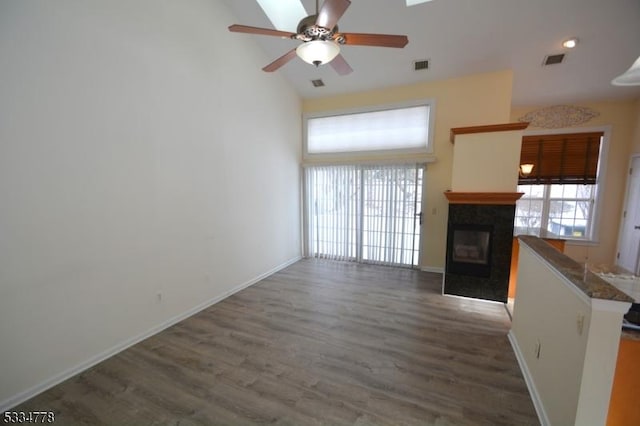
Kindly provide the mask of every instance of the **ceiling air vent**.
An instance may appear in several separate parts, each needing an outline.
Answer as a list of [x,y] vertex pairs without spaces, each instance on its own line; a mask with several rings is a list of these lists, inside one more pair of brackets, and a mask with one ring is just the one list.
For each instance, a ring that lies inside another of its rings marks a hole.
[[414,67],[414,71],[422,70],[426,70],[429,69],[429,60],[417,60],[413,62]]
[[311,84],[312,83],[314,87],[321,87],[325,86],[324,81],[323,83],[322,79],[314,79],[316,80],[311,80]]
[[543,65],[544,66],[562,63],[565,57],[567,55],[563,53],[561,54],[549,55],[544,58]]

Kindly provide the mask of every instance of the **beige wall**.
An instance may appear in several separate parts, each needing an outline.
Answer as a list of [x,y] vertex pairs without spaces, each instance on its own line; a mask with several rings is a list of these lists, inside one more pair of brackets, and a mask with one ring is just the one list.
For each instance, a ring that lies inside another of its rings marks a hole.
[[[582,127],[611,126],[611,136],[607,154],[605,184],[601,191],[599,227],[598,231],[599,241],[593,245],[576,244],[568,242],[565,248],[565,253],[578,262],[584,262],[588,257],[588,263],[597,265],[602,264],[610,265],[614,263],[615,259],[619,225],[622,211],[629,159],[632,152],[640,152],[639,107],[638,101],[628,100],[629,101],[581,103],[576,105],[592,108],[601,114],[580,126],[575,126],[576,130]],[[511,121],[516,121],[528,112],[541,108],[542,106],[514,108],[511,112]],[[539,130],[531,126],[524,132]]]
[[519,130],[498,132],[466,134],[457,135],[455,139],[451,190],[459,192],[515,192],[517,188],[519,166],[523,132]]
[[640,154],[640,98],[635,103],[635,115],[634,113],[635,121],[635,126],[633,135],[633,139],[631,153],[634,154]]
[[2,1],[0,20],[0,201],[0,411],[182,317],[300,256],[300,100],[279,73],[267,74],[259,69],[269,61],[250,38],[229,33],[226,27],[235,21],[222,1],[183,0],[31,1]]
[[303,112],[314,112],[367,106],[426,98],[435,99],[435,122],[434,153],[437,161],[428,165],[426,175],[423,202],[424,221],[422,232],[422,245],[420,265],[427,268],[443,268],[445,261],[447,218],[448,205],[442,192],[451,189],[453,146],[449,140],[450,128],[490,124],[501,124],[509,121],[511,105],[512,71],[504,71],[448,80],[396,87],[341,96],[304,100],[303,105]]

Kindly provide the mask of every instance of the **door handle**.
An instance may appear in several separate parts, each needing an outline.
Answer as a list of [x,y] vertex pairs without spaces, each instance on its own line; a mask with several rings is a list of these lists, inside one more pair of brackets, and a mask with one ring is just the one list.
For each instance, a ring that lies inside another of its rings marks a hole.
[[638,230],[639,228],[640,230],[640,225],[636,225],[635,227],[634,225],[634,229]]

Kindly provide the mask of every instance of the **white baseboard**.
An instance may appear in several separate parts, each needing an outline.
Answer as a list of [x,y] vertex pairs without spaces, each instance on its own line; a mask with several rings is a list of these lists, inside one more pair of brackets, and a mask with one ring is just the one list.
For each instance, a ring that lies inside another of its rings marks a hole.
[[420,267],[420,270],[426,272],[430,272],[443,274],[444,273],[444,269],[443,267],[431,266],[424,266]]
[[528,368],[523,354],[511,329],[508,334],[508,338],[513,349],[521,371],[523,375],[533,402],[539,420],[542,426],[549,426],[550,422],[547,415],[536,387],[530,372]]
[[213,305],[242,290],[289,266],[302,258],[301,256],[297,256],[260,275],[240,284],[229,290],[190,309],[165,321],[138,335],[123,341],[111,348],[77,365],[51,377],[43,382],[0,402],[0,412],[4,412],[62,382],[82,372],[132,346]]

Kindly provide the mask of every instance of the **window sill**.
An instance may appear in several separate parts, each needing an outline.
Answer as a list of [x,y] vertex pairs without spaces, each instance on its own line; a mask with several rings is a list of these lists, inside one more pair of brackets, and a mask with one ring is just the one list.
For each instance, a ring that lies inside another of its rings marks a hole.
[[553,239],[562,240],[569,244],[579,246],[596,246],[600,244],[599,240],[589,239],[581,239],[573,238],[569,236],[561,235],[556,234],[541,228],[524,228],[514,227],[514,236],[525,235],[532,235],[544,239]]
[[576,246],[586,246],[590,247],[595,246],[597,246],[601,243],[597,240],[581,240],[577,239],[565,238],[566,244],[568,244]]

